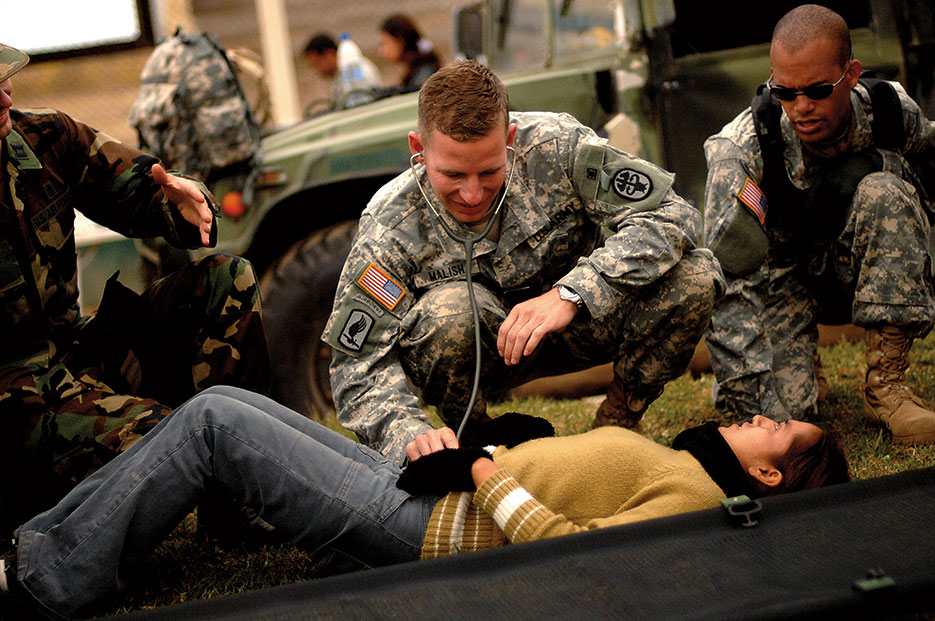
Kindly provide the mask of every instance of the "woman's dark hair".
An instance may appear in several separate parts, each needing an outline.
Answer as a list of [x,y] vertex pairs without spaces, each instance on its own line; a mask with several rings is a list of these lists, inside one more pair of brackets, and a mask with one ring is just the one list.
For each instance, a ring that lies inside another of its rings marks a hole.
[[400,14],[396,14],[386,19],[381,26],[381,30],[403,43],[403,54],[415,54],[419,52],[418,43],[422,36],[414,22],[407,16]]
[[430,49],[425,50],[421,48],[422,35],[413,20],[403,14],[395,14],[386,19],[380,29],[403,44],[401,60],[407,67],[407,71],[402,80],[402,85],[416,90],[429,76],[440,68],[441,61],[437,54]]
[[783,476],[779,485],[764,490],[763,496],[769,496],[777,494],[821,487],[850,481],[847,458],[836,436],[831,432],[823,430],[818,440],[807,446],[801,446],[801,441],[793,445],[783,461],[777,466]]

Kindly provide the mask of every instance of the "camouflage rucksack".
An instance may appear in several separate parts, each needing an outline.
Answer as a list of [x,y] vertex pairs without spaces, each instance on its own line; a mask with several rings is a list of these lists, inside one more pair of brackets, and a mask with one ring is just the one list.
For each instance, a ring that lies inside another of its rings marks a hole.
[[205,33],[185,34],[179,30],[155,47],[141,74],[141,88],[129,113],[128,122],[137,130],[141,148],[159,157],[167,167],[194,176],[209,185],[218,177],[243,176],[245,193],[249,193],[257,169],[261,129],[244,94],[234,69],[225,51]]

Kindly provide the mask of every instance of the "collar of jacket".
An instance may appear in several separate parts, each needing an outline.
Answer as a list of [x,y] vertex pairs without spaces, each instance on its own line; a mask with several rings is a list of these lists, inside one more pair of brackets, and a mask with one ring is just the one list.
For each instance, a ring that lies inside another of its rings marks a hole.
[[41,169],[42,165],[38,158],[21,135],[13,130],[3,142],[6,149],[8,158],[17,168],[22,170],[31,169]]
[[761,495],[751,482],[728,444],[719,431],[716,422],[710,421],[699,426],[687,429],[678,434],[672,444],[672,448],[678,450],[687,450],[702,466],[715,483],[730,497],[745,495],[751,498],[755,498]]

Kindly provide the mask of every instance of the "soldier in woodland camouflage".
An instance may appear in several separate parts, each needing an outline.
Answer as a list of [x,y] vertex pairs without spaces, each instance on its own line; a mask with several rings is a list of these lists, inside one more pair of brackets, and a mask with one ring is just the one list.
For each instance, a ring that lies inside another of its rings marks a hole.
[[216,231],[214,199],[201,184],[166,172],[156,160],[54,110],[23,112],[11,108],[12,76],[28,62],[25,53],[0,45],[0,308],[0,433],[3,476],[0,480],[0,517],[5,528],[54,503],[69,488],[131,445],[187,398],[213,384],[236,384],[263,391],[269,382],[268,356],[260,314],[258,287],[250,264],[236,257],[212,255],[187,266],[138,295],[110,278],[95,318],[81,316],[78,305],[75,208],[100,223],[128,236],[164,236],[175,245],[190,248],[213,245]]
[[[911,341],[930,332],[935,317],[930,246],[933,209],[932,181],[923,170],[935,160],[935,126],[897,83],[859,81],[862,64],[851,56],[851,41],[845,21],[833,11],[816,5],[804,5],[788,13],[775,27],[770,54],[772,70],[766,94],[781,102],[768,104],[781,111],[778,165],[769,168],[771,150],[762,148],[755,129],[758,104],[743,112],[704,144],[709,168],[705,204],[705,238],[720,261],[728,280],[728,294],[717,303],[707,340],[717,381],[716,405],[741,417],[763,414],[777,421],[806,418],[817,410],[819,385],[817,323],[851,323],[866,328],[868,350],[865,394],[870,421],[886,425],[898,442],[935,443],[935,415],[904,383]],[[888,112],[883,97],[870,97],[881,86],[891,94]],[[890,119],[890,132],[878,131]]]
[[[473,418],[484,419],[488,396],[538,376],[556,374],[614,361],[614,380],[594,424],[634,426],[668,381],[682,374],[705,328],[722,276],[711,252],[696,245],[701,225],[700,213],[671,190],[673,175],[611,147],[567,114],[509,113],[508,97],[500,80],[482,65],[469,61],[442,68],[421,88],[418,131],[410,134],[411,151],[419,155],[415,175],[407,171],[382,188],[364,211],[358,233],[340,279],[334,309],[322,337],[336,350],[330,372],[339,422],[398,463],[457,443],[450,427],[436,430],[428,423],[419,400],[436,405],[445,425],[457,427],[469,402],[474,373],[474,330],[465,273],[463,246],[447,235],[419,189],[419,180],[441,216],[462,237],[482,233],[503,191],[506,200],[487,237],[476,244],[470,270],[481,317],[482,380]],[[505,187],[510,167],[516,167],[511,184]]]

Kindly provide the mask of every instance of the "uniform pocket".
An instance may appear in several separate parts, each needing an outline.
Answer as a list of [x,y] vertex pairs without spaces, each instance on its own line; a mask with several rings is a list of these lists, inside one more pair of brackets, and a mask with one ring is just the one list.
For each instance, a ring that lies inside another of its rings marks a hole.
[[73,236],[74,226],[74,211],[70,209],[71,203],[69,193],[67,192],[59,196],[56,200],[32,217],[32,223],[40,246],[46,250],[46,256],[54,254],[61,250],[68,240]]

